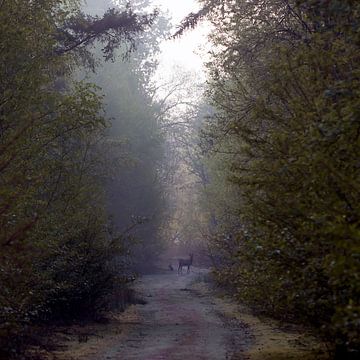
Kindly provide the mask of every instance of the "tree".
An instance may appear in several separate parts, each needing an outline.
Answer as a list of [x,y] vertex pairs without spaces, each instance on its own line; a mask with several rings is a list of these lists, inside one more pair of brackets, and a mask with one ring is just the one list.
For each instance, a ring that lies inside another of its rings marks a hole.
[[[104,95],[105,110],[110,119],[111,124],[107,131],[107,139],[109,146],[109,159],[112,165],[111,176],[106,177],[106,186],[107,208],[112,217],[112,221],[120,233],[125,232],[130,228],[128,245],[134,268],[143,271],[152,266],[163,247],[160,231],[167,206],[163,180],[161,175],[164,167],[164,135],[162,127],[163,116],[153,95],[154,86],[151,79],[157,66],[156,56],[159,50],[159,43],[168,36],[168,21],[163,15],[159,14],[154,22],[152,27],[139,36],[136,48],[133,52],[131,57],[124,61],[105,62],[100,60],[101,54],[101,44],[97,44],[94,50],[94,55],[99,61],[99,72],[94,74],[86,74],[103,89]],[[133,10],[140,13],[149,5],[148,1],[132,2]],[[119,57],[127,50],[123,46],[115,54]]]
[[152,22],[153,17],[137,16],[128,7],[124,12],[108,11],[103,18],[81,16],[75,1],[33,1],[1,2],[0,7],[0,246],[0,281],[2,290],[0,296],[0,351],[14,353],[31,332],[31,324],[58,316],[68,316],[97,310],[104,296],[120,277],[121,268],[114,274],[111,264],[115,255],[125,253],[124,242],[111,230],[105,209],[105,196],[102,182],[107,172],[102,151],[106,145],[104,134],[107,123],[103,115],[102,100],[98,87],[84,81],[76,81],[74,72],[83,61],[87,51],[84,47],[90,45],[97,39],[103,41],[105,54],[109,57],[115,47],[129,40],[131,44],[135,35]]
[[[238,298],[271,314],[311,324],[321,329],[326,337],[336,342],[336,352],[341,356],[358,349],[358,323],[359,263],[356,255],[359,244],[359,194],[357,185],[359,176],[356,160],[359,156],[357,96],[358,49],[359,5],[352,1],[275,1],[223,1],[206,13],[216,30],[211,34],[214,47],[213,60],[209,63],[210,85],[208,95],[216,111],[203,133],[204,151],[210,151],[210,178],[214,179],[219,172],[226,172],[222,178],[236,196],[237,202],[230,219],[223,218],[213,244],[221,259],[222,266],[217,273],[219,282],[230,286],[237,294]],[[227,202],[217,201],[219,210],[225,215]],[[232,236],[224,234],[223,228],[232,230]],[[204,6],[210,6],[214,2],[206,1]]]

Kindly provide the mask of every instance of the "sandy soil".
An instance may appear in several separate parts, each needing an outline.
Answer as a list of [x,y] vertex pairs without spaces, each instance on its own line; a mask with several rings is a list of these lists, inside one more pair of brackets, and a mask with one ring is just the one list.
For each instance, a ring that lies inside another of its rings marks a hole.
[[321,359],[316,347],[316,341],[309,336],[305,336],[296,328],[281,329],[276,323],[255,317],[246,308],[240,308],[230,300],[214,296],[204,280],[206,276],[206,270],[195,269],[189,274],[179,275],[175,272],[164,271],[142,277],[135,286],[138,293],[147,303],[143,305],[132,305],[123,313],[110,314],[110,321],[106,324],[94,324],[68,329],[59,329],[58,335],[61,348],[49,354],[48,359],[67,360],[100,360],[104,359],[123,360],[158,360],[197,359],[201,360],[240,359],[267,360],[304,359]]

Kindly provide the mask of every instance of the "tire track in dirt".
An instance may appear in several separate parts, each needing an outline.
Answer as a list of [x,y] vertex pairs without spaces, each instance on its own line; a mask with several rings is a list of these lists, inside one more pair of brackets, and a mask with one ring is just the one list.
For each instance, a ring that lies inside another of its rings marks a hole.
[[92,360],[109,359],[123,359],[129,360],[144,359],[148,360],[191,359],[207,360],[234,359],[234,346],[237,345],[234,339],[235,332],[237,338],[247,339],[242,344],[250,341],[249,335],[240,324],[236,328],[227,326],[217,310],[215,303],[207,296],[202,295],[191,288],[191,284],[199,274],[199,270],[190,274],[180,275],[173,273],[168,273],[144,276],[137,285],[137,289],[147,301],[146,305],[137,307],[141,324],[136,324],[129,330],[126,341],[115,348],[110,349],[99,357],[99,354],[91,358]]
[[46,358],[53,360],[198,360],[316,360],[328,358],[319,355],[320,345],[315,338],[304,333],[303,329],[292,326],[290,331],[283,330],[273,319],[260,319],[252,314],[248,309],[235,303],[229,298],[220,298],[204,281],[209,271],[194,268],[190,274],[179,275],[175,272],[167,271],[159,271],[155,274],[144,276],[135,283],[135,290],[139,297],[145,300],[146,304],[131,305],[124,313],[109,313],[109,323],[101,325],[91,324],[81,329],[66,329],[75,334],[86,332],[93,334],[85,343],[79,343],[74,335],[64,342],[58,342],[62,350],[53,352]]

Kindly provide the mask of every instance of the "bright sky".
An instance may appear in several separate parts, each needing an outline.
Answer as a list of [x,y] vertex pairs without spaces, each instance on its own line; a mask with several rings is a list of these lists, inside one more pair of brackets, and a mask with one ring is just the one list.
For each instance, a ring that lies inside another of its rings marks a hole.
[[182,20],[186,15],[192,11],[194,12],[198,10],[200,7],[197,1],[195,0],[153,0],[153,4],[155,5],[159,5],[165,9],[168,9],[170,13],[173,18],[174,22],[178,22]]
[[[162,53],[159,59],[160,63],[159,65],[157,78],[165,80],[171,77],[174,68],[182,68],[186,71],[194,72],[198,76],[198,80],[204,81],[205,77],[203,66],[206,51],[201,49],[206,45],[206,37],[209,30],[208,24],[204,23],[194,29],[187,32],[179,39],[166,41],[161,45]],[[168,11],[175,29],[182,19],[191,12],[196,12],[200,7],[196,0],[153,0],[153,4],[162,8],[163,10]]]

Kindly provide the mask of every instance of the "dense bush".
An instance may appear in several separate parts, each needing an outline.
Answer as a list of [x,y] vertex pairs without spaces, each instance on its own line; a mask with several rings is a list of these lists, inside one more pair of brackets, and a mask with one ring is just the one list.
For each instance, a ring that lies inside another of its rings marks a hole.
[[[212,9],[208,16],[214,26],[212,41],[217,48],[209,65],[210,79],[209,97],[217,112],[204,128],[203,147],[210,155],[208,161],[212,182],[207,191],[208,205],[215,211],[218,222],[217,233],[212,235],[212,247],[216,254],[216,274],[220,283],[229,285],[241,299],[272,315],[303,322],[318,327],[329,340],[335,341],[338,354],[359,350],[359,298],[360,292],[359,265],[359,154],[359,73],[360,69],[359,48],[359,3],[354,1],[274,1],[234,1],[206,2]],[[228,191],[218,190],[225,185]]]
[[115,48],[128,40],[132,46],[135,40],[134,35],[143,31],[154,19],[145,15],[137,17],[128,6],[123,12],[115,10],[105,13],[103,22],[100,17],[84,16],[79,10],[77,1],[58,0],[32,1],[0,2],[0,289],[0,348],[5,354],[18,351],[34,323],[55,318],[64,318],[93,313],[101,307],[104,296],[114,287],[126,280],[123,264],[128,251],[123,238],[116,235],[108,223],[105,204],[104,181],[112,171],[107,166],[104,151],[110,150],[105,135],[106,122],[102,114],[102,98],[94,85],[74,79],[80,65],[94,64],[86,47],[98,40],[102,42],[106,56],[111,57]]

